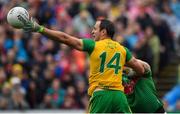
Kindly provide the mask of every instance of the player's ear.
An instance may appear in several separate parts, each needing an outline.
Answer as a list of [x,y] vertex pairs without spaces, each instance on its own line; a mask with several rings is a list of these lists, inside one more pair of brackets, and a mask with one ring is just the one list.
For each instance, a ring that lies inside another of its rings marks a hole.
[[102,34],[105,34],[103,35],[107,34],[107,33],[106,29],[102,29],[104,30],[101,30]]

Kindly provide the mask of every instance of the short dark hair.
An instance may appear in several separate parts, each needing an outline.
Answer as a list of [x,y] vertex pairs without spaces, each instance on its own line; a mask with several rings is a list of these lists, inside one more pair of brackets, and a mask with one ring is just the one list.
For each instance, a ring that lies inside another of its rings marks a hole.
[[101,19],[103,20],[99,20],[101,21],[100,26],[100,31],[104,29],[107,31],[107,35],[113,39],[113,37],[115,33],[115,28],[114,24],[110,21],[106,19]]

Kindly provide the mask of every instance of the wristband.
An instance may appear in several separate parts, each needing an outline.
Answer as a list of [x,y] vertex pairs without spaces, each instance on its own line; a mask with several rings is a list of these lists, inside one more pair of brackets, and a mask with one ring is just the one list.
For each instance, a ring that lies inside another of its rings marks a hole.
[[44,32],[44,26],[40,26],[40,27],[37,32],[41,33]]

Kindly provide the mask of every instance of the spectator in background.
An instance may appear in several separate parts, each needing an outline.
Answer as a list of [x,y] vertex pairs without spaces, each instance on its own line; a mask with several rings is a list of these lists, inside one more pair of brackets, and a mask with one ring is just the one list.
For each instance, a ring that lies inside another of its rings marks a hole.
[[179,113],[180,111],[180,99],[178,99],[177,103],[176,101],[175,111],[173,112]]
[[90,30],[93,26],[95,22],[94,21],[90,13],[86,10],[81,10],[79,14],[74,17],[73,22],[73,27],[75,28],[75,32],[77,32],[80,37],[83,37],[90,38],[90,34],[89,32]]
[[85,84],[85,81],[82,79],[78,79],[76,83],[76,87],[77,93],[76,91],[77,95],[76,93],[76,98],[78,102],[81,109],[83,109],[87,108],[85,104],[84,103],[85,101],[83,100],[88,100],[83,98],[85,97],[87,92],[87,88]]
[[163,2],[162,6],[163,12],[161,15],[162,19],[166,21],[170,28],[173,33],[171,33],[175,36],[173,37],[177,37],[179,34],[180,27],[179,29],[180,23],[178,19],[174,14],[172,10],[167,2]]
[[[16,54],[14,50],[15,49],[12,49],[8,50],[6,57],[6,58],[3,64],[5,72],[7,73],[7,77],[9,78],[11,78],[12,74],[13,65],[14,65],[16,61],[15,58]],[[11,77],[9,77],[9,76],[10,76]]]
[[111,10],[110,11],[111,3],[110,5],[111,2],[107,0],[92,0],[94,1],[90,3],[89,6],[87,6],[88,11],[92,14],[93,19],[96,20],[97,18],[108,17],[109,10],[110,12]]
[[4,31],[3,26],[0,26],[0,35],[1,33],[0,38],[0,56],[1,54],[0,59],[0,66],[1,66],[5,63],[6,57],[6,50],[4,46],[6,38],[5,29]]
[[178,48],[178,42],[177,44],[178,40],[178,39],[180,35],[180,22],[178,18],[173,12],[170,6],[167,2],[164,2],[162,8],[163,8],[163,12],[161,16],[163,20],[164,19],[166,21],[170,28],[172,33],[171,34],[173,35],[173,39],[172,39],[174,43],[175,44],[173,48],[177,50]]
[[56,109],[57,107],[53,105],[56,105],[52,103],[52,96],[49,94],[45,94],[44,97],[43,101],[40,105],[40,109]]
[[115,26],[116,24],[115,28],[116,26],[116,32],[115,36],[116,40],[117,41],[121,43],[124,42],[125,39],[123,38],[126,37],[127,32],[128,18],[125,16],[122,16],[118,17],[115,21]]
[[61,44],[60,47],[61,51],[58,52],[55,56],[55,58],[58,63],[59,68],[63,70],[62,71],[61,73],[63,73],[59,75],[62,76],[59,78],[63,78],[66,73],[67,75],[70,71],[69,72],[70,68],[70,59],[71,55],[70,57],[70,51],[71,51],[69,47],[67,45]]
[[168,112],[172,112],[176,111],[176,108],[179,108],[179,104],[177,104],[180,99],[180,91],[179,93],[180,89],[180,84],[177,84],[171,91],[167,93],[163,99],[164,103],[165,103],[166,109]]
[[65,74],[67,75],[63,76],[63,78],[61,78],[62,83],[61,81],[62,84],[61,84],[63,88],[67,89],[69,86],[75,86],[76,85],[74,81],[75,81],[75,77],[72,75]]
[[48,1],[43,1],[42,5],[38,8],[41,9],[37,15],[38,19],[39,17],[39,22],[42,24],[50,25],[52,21],[55,17],[56,2],[56,0],[46,0]]
[[14,47],[13,48],[15,49],[16,53],[16,61],[20,62],[18,63],[23,63],[27,62],[28,58],[27,53],[24,47],[23,38],[23,32],[20,30],[16,29],[14,33],[14,38],[13,36],[14,40]]
[[124,39],[125,37],[124,42],[125,46],[132,51],[134,50],[137,44],[138,40],[138,34],[137,36],[136,32],[134,28],[134,25],[137,24],[133,21],[128,21],[126,35],[125,33]]
[[149,17],[151,16],[147,13],[143,11],[142,11],[139,16],[138,16],[136,20],[140,25],[140,26],[142,29],[143,30],[149,25],[153,25],[152,18],[153,17]]
[[60,108],[62,105],[64,101],[65,96],[66,94],[63,88],[61,88],[60,81],[58,79],[54,79],[50,88],[48,88],[47,92],[50,96],[51,94],[52,100],[51,102],[55,105],[56,108]]
[[151,67],[152,65],[152,59],[153,57],[151,48],[149,44],[148,45],[148,41],[147,37],[146,37],[141,25],[137,22],[133,22],[128,26],[133,30],[131,30],[134,36],[135,37],[130,37],[132,38],[128,41],[130,42],[129,45],[130,43],[133,47],[132,50],[137,57],[138,58],[142,60],[147,62]]
[[12,77],[10,81],[10,83],[12,87],[12,91],[18,91],[21,92],[24,96],[26,94],[26,90],[21,86],[21,79],[18,77]]
[[30,82],[29,75],[28,76],[27,71],[23,71],[23,75],[21,79],[21,86],[25,89],[26,93]]
[[75,58],[72,59],[71,57],[71,61],[72,67],[74,64],[74,68],[71,68],[71,74],[74,75],[72,74],[77,75],[75,74],[79,75],[77,74],[83,75],[83,74],[85,71],[85,66],[86,62],[85,64],[86,56],[86,54],[80,51],[73,49],[71,53],[71,55]]
[[82,2],[79,0],[72,0],[68,1],[64,1],[65,4],[62,5],[66,6],[66,9],[71,18],[75,18],[73,17],[76,16],[79,12],[81,8],[84,8],[88,6],[90,1],[88,0]]
[[8,106],[9,104],[7,100],[8,99],[1,98],[0,101],[0,109],[3,110],[9,110]]
[[152,51],[153,58],[152,63],[152,71],[154,75],[156,75],[159,69],[159,65],[160,53],[160,47],[161,45],[159,39],[157,35],[155,35],[154,30],[152,26],[148,26],[147,28],[146,26],[145,33],[148,40],[148,42],[147,40],[148,44],[150,47]]
[[[178,21],[180,21],[180,12],[179,14],[180,6],[180,1],[178,0],[171,0],[170,3],[170,5],[171,9],[176,17],[177,17]],[[178,26],[178,30],[176,30],[177,32],[175,40],[175,47],[178,55],[178,52],[180,55],[180,50],[179,52],[180,48],[180,32],[179,28],[180,28],[178,25],[177,28]]]
[[173,43],[173,39],[172,41],[173,35],[172,37],[171,31],[168,25],[167,26],[167,22],[161,19],[160,14],[157,13],[156,16],[156,18],[154,18],[154,27],[155,35],[156,33],[159,38],[161,46],[160,49],[160,69],[161,69],[165,66],[166,66],[169,61],[168,57],[169,59],[170,57],[170,53],[173,53],[174,52]]
[[66,94],[64,100],[64,102],[61,108],[66,109],[75,109],[79,108],[79,106],[76,100],[75,99],[76,94],[77,94],[74,87],[72,86],[68,86]]
[[[22,79],[24,74],[23,73],[23,69],[22,65],[18,64],[14,64],[12,67],[12,77],[11,75],[12,78],[16,77],[20,79]],[[11,79],[10,78],[10,80],[11,80]]]
[[12,97],[11,95],[12,99],[11,104],[12,109],[21,110],[28,109],[29,107],[28,103],[26,102],[24,98],[24,94],[19,90],[21,89],[16,89],[18,90],[13,90],[12,93]]
[[29,85],[27,89],[26,99],[29,104],[29,106],[32,110],[33,109],[37,108],[40,103],[40,98],[41,100],[40,96],[41,97],[40,93],[41,95],[40,91],[37,90],[40,90],[36,88],[38,88],[35,81],[33,80],[32,79],[29,83]]
[[51,20],[50,25],[57,25],[57,26],[59,30],[63,30],[63,31],[67,28],[65,27],[72,26],[72,19],[68,13],[66,9],[66,4],[65,6],[66,1],[64,1],[59,3],[58,2],[56,9],[55,10],[55,14],[56,14],[54,19]]
[[0,108],[1,110],[5,110],[12,109],[11,104],[11,91],[12,89],[10,84],[6,82],[5,85],[4,83],[2,89],[1,87],[0,101]]
[[123,15],[123,14],[125,10],[126,6],[123,2],[124,1],[117,0],[113,0],[115,1],[111,1],[111,6],[110,10],[108,14],[108,16],[111,20],[112,21],[114,22],[116,19],[122,15]]
[[178,19],[180,20],[180,12],[179,14],[180,6],[180,1],[178,0],[171,0],[170,3],[170,5],[171,9]]
[[4,68],[0,67],[0,90],[1,90],[6,82],[7,78],[7,76],[5,72]]

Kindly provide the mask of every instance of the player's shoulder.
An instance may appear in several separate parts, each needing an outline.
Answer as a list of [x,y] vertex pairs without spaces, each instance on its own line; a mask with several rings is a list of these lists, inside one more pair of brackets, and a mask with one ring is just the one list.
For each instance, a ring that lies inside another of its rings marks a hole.
[[120,42],[112,40],[112,41],[114,44],[115,45],[123,49],[125,49],[125,45],[124,47]]

